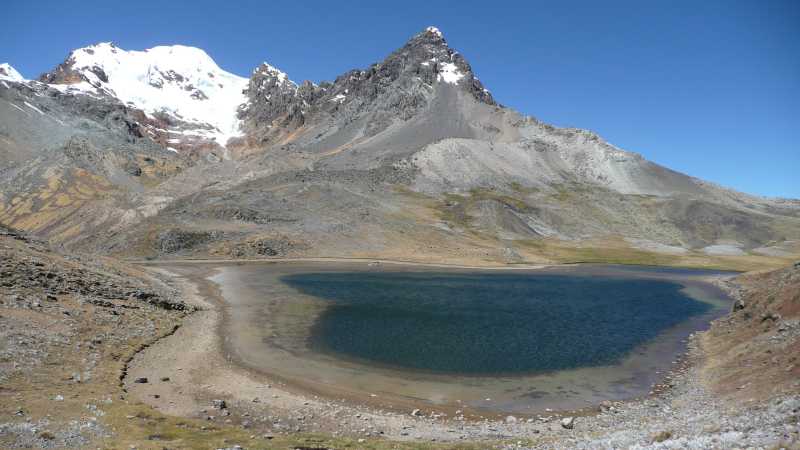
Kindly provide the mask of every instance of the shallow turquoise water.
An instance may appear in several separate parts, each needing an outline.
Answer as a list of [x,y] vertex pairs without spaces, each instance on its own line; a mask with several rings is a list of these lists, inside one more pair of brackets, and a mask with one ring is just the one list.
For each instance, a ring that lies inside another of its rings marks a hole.
[[667,280],[537,273],[503,274],[318,272],[285,275],[281,280],[298,291],[331,302],[314,323],[308,344],[312,350],[393,367],[443,373],[494,375],[548,372],[572,368],[613,364],[640,345],[654,338],[665,330],[711,309],[711,305],[694,299],[681,292],[682,285]]

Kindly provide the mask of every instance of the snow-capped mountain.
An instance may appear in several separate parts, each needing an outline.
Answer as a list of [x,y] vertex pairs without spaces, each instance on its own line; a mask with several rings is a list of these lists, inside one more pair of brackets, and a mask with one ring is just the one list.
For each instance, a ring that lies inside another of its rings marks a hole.
[[41,234],[56,241],[116,252],[211,252],[216,255],[261,256],[302,248],[321,254],[404,254],[408,251],[440,257],[439,249],[457,256],[480,241],[480,255],[495,242],[498,258],[513,260],[529,256],[546,261],[529,242],[545,237],[566,242],[589,239],[674,252],[743,252],[800,239],[799,202],[763,199],[728,190],[668,169],[607,143],[600,136],[584,130],[554,127],[500,105],[478,79],[464,55],[449,46],[440,30],[429,26],[379,61],[344,73],[330,81],[296,83],[273,65],[262,63],[246,79],[224,71],[202,50],[181,46],[157,47],[142,51],[126,51],[108,43],[74,50],[63,64],[35,81],[27,81],[5,64],[0,78],[0,222]]
[[24,77],[13,67],[7,63],[2,63],[0,66],[0,80],[4,80],[8,81],[19,82],[25,81]]
[[[247,100],[242,91],[247,87],[248,79],[223,70],[201,49],[179,45],[154,47],[143,51],[127,51],[109,43],[101,43],[72,51],[66,61],[51,72],[42,75],[39,80],[65,92],[106,94],[133,108],[139,109],[158,121],[151,127],[151,131],[170,131],[166,143],[176,145],[188,138],[211,140],[224,147],[229,139],[240,134],[240,124],[235,111]],[[164,128],[159,129],[159,121]]]

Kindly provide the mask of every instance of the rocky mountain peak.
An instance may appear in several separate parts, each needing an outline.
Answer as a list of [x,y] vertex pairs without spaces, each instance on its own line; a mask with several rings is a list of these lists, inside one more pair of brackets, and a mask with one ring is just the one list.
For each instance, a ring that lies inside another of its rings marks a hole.
[[446,47],[448,46],[447,42],[439,28],[434,26],[430,26],[413,36],[406,45],[416,42],[419,43],[424,43],[430,45]]
[[262,96],[267,100],[271,100],[273,96],[290,95],[294,95],[298,88],[297,84],[288,78],[287,74],[271,65],[265,61],[254,70],[248,83],[246,92],[248,96]]
[[281,117],[290,116],[287,120],[292,123],[301,121],[302,117],[299,107],[298,85],[288,78],[287,74],[264,61],[253,71],[244,93],[247,99],[246,103],[241,106],[238,113],[239,117],[246,118],[250,128],[258,126],[270,129],[273,121]]
[[463,55],[450,47],[443,34],[437,27],[431,26],[415,35],[402,47],[388,56],[381,66],[398,67],[412,76],[419,77],[425,84],[432,85],[440,82],[459,86],[464,88],[480,101],[492,105],[496,104],[489,91],[485,89],[473,72],[472,68]]
[[443,39],[443,35],[442,33],[437,27],[433,26],[428,26],[424,31],[424,33],[430,34],[439,38]]
[[439,94],[438,86],[465,92],[482,103],[497,105],[491,95],[474,75],[471,67],[461,54],[450,48],[441,31],[435,27],[428,27],[410,38],[405,44],[390,54],[382,61],[363,69],[354,69],[344,73],[331,82],[322,82],[318,85],[305,81],[300,87],[289,80],[285,73],[265,63],[254,70],[246,92],[249,101],[239,111],[239,118],[243,120],[245,132],[260,143],[274,142],[301,126],[321,126],[327,132],[357,123],[364,128],[357,132],[365,136],[372,136],[389,127],[392,123],[410,120],[429,105],[432,99]]

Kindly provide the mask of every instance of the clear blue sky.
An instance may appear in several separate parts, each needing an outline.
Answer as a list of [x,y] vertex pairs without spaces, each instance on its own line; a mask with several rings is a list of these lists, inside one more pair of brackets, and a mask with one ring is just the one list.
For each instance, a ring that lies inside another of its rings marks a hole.
[[246,76],[263,59],[287,72],[293,80],[329,80],[348,69],[364,67],[379,60],[429,24],[439,26],[451,46],[462,52],[483,82],[501,103],[553,124],[592,129],[612,143],[674,169],[750,193],[800,199],[800,0],[704,1],[536,2],[470,1],[446,2],[406,0],[401,2],[231,1],[147,1],[123,2],[85,0],[69,2],[5,0],[0,21],[0,62],[8,61],[30,79],[61,62],[71,49],[109,40],[126,49],[141,49],[156,45],[177,43],[204,48],[224,69]]

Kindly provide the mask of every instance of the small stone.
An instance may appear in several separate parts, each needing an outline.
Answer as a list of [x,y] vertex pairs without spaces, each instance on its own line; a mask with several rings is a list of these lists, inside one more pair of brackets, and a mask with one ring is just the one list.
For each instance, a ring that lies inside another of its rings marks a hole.
[[170,381],[170,377],[162,377],[161,376],[160,381],[165,382],[166,382]]
[[651,443],[658,443],[663,442],[671,438],[673,434],[669,431],[661,431],[656,433],[651,434],[650,439]]
[[55,435],[48,431],[44,431],[39,434],[39,437],[44,440],[53,440],[56,438]]
[[411,416],[420,416],[421,414],[421,413],[420,409],[415,409],[411,411]]
[[510,415],[505,418],[505,422],[508,424],[512,424],[517,423],[517,418],[514,416]]
[[215,399],[213,400],[212,401],[212,406],[217,409],[226,409],[227,405],[225,400]]
[[566,417],[561,420],[561,424],[562,428],[567,429],[573,429],[574,427],[574,421],[575,421],[574,417]]
[[146,377],[139,377],[134,380],[134,383],[145,384],[143,383],[148,383],[148,378]]

